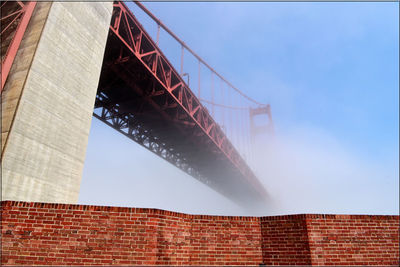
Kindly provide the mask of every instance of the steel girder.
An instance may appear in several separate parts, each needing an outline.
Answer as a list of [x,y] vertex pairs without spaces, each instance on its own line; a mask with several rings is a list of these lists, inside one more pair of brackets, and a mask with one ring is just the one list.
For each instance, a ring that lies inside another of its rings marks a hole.
[[25,32],[31,17],[36,4],[37,3],[33,1],[29,2],[15,1],[1,1],[1,34],[0,32],[1,39],[1,82],[0,93],[2,92],[10,70]]
[[202,182],[235,201],[240,202],[252,200],[265,201],[267,197],[266,191],[218,125],[211,116],[208,111],[190,89],[123,2],[115,2],[114,7],[95,107],[94,116]]

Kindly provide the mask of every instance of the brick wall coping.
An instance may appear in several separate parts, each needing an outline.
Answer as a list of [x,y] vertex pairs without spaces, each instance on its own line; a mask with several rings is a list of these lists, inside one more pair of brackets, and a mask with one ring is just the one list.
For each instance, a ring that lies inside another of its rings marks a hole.
[[366,219],[370,218],[391,220],[394,219],[400,220],[400,215],[361,215],[339,214],[294,214],[288,215],[266,216],[231,216],[209,215],[199,215],[176,212],[153,208],[142,208],[128,207],[106,206],[88,205],[72,204],[50,203],[16,201],[7,201],[1,201],[1,209],[6,210],[10,207],[22,207],[30,209],[28,210],[39,208],[51,208],[61,210],[70,210],[93,211],[101,211],[125,213],[139,213],[159,215],[176,216],[176,217],[192,219],[224,219],[246,221],[268,220],[269,221],[273,220],[298,219]]

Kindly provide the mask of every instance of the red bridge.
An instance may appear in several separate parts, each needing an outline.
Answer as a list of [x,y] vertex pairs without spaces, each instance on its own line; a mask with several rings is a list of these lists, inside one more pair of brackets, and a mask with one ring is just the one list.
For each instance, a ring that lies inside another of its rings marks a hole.
[[[271,125],[272,121],[269,105],[262,104],[254,100],[235,87],[211,67],[174,34],[139,2],[134,2],[158,24],[157,41],[153,40],[123,2],[115,2],[114,6],[93,115],[100,120],[200,181],[222,194],[238,203],[262,203],[268,200],[268,194],[243,157],[251,158],[251,138],[262,129],[253,123],[253,117],[260,114],[267,114]],[[2,64],[4,70],[12,63],[13,53],[18,49],[18,40],[22,35],[34,7],[34,1],[26,5],[19,1],[19,9],[2,19],[2,23],[8,19],[10,27],[19,21],[14,38],[8,38],[8,50]],[[181,59],[180,74],[173,66],[157,45],[161,28],[173,37],[181,46]],[[197,74],[183,72],[184,54],[186,50],[198,60],[197,95],[189,88],[189,78]],[[211,88],[201,88],[201,69],[211,73]],[[3,82],[7,77],[7,72],[2,71]],[[7,28],[2,33],[2,37],[11,35],[6,32]],[[210,97],[199,98],[201,94]],[[216,88],[215,84],[219,84],[219,91]],[[187,82],[183,79],[187,75]]]

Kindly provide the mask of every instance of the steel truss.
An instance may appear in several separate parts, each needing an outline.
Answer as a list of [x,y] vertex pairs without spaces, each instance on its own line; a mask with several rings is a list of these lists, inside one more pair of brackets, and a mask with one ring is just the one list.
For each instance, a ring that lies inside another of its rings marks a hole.
[[1,81],[0,94],[3,89],[10,70],[19,47],[36,4],[34,1],[29,2],[17,1],[2,1],[0,5],[1,9],[1,31],[0,35],[1,41]]
[[180,76],[123,2],[114,2],[114,7],[95,106],[94,116],[182,170],[221,193],[238,202],[253,200],[266,200],[268,194],[216,122]]

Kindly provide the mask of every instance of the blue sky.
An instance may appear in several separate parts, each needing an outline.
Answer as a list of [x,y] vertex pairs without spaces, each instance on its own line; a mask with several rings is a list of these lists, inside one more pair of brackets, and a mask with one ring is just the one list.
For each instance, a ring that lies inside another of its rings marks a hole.
[[[399,137],[399,3],[342,3],[322,3],[264,2],[242,3],[178,3],[147,2],[143,4],[187,44],[233,84],[257,100],[271,104],[277,134],[273,141],[260,136],[256,159],[251,164],[266,187],[281,205],[267,209],[262,214],[309,213],[359,213],[398,214]],[[81,188],[80,203],[107,205],[153,207],[192,213],[225,214],[249,214],[243,210],[97,120],[93,119]],[[162,32],[159,46],[179,71],[180,46]],[[127,4],[150,34],[155,37],[156,27],[132,2]],[[191,73],[195,61],[185,56],[185,71]],[[191,74],[191,84],[197,84],[195,74]],[[292,173],[287,171],[289,166],[295,166]],[[269,169],[264,160],[272,162]]]

